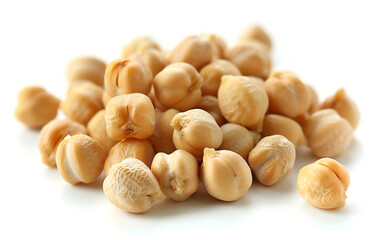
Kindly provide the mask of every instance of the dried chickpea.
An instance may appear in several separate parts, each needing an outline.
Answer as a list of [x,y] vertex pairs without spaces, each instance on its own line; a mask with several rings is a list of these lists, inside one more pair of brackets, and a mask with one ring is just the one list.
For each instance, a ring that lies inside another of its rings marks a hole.
[[56,117],[60,101],[55,97],[49,93],[44,89],[40,87],[34,86],[30,86],[21,90],[18,96],[18,101],[17,106],[15,110],[15,116],[17,119],[28,127],[37,129],[41,128],[50,121]]
[[104,87],[104,76],[106,68],[106,64],[102,61],[96,58],[92,57],[80,57],[71,61],[68,66],[66,72],[68,80],[72,83],[76,81],[84,80],[88,80],[94,83],[99,86]]
[[268,35],[264,30],[264,29],[259,26],[254,25],[246,29],[242,34],[239,40],[241,41],[239,42],[257,41],[261,42],[262,43],[269,49],[271,49],[272,45],[272,43],[271,39]]
[[158,100],[155,95],[155,91],[153,86],[152,86],[150,91],[147,96],[149,97],[152,102],[154,107],[159,109],[162,111],[165,111],[169,109],[165,107],[158,101]]
[[97,85],[91,81],[87,80],[76,80],[76,81],[69,83],[69,85],[67,89],[67,94],[68,94],[74,89],[78,87],[80,87],[84,85],[90,85],[99,86]]
[[265,185],[272,185],[284,179],[291,174],[293,170],[295,159],[296,154],[294,145],[288,139],[283,136],[279,135],[273,135],[262,138],[249,154],[248,161],[249,165],[256,177],[259,182]]
[[78,134],[88,134],[86,127],[76,122],[67,119],[61,120],[63,119],[56,119],[51,121],[42,128],[39,139],[38,143],[38,147],[41,155],[42,162],[48,166],[52,167],[56,167],[56,150],[60,142],[68,135],[72,136]]
[[333,157],[338,156],[344,153],[348,147],[351,141],[353,131],[348,121],[340,116],[335,110],[331,109],[323,109],[325,110],[320,110],[307,117],[306,121],[303,128],[305,134],[308,140],[308,145],[311,149],[313,154],[318,157]]
[[153,48],[148,48],[150,49],[140,49],[130,57],[132,58],[139,59],[139,61],[141,61],[150,68],[153,77],[168,65],[168,61],[167,59],[161,51]]
[[196,108],[198,108],[206,111],[211,114],[219,126],[223,125],[226,121],[224,117],[221,113],[218,103],[218,99],[214,96],[206,95],[208,96],[203,96],[196,106]]
[[160,50],[160,48],[158,44],[152,39],[148,37],[137,37],[132,40],[125,45],[122,52],[122,57],[125,58],[129,58],[132,54],[136,53],[140,49],[153,49]]
[[117,143],[117,144],[112,147],[105,161],[104,167],[104,171],[107,176],[112,166],[122,161],[126,158],[135,158],[143,162],[150,168],[152,161],[155,154],[153,147],[150,142],[146,139],[127,139]]
[[179,201],[183,201],[190,197],[193,193],[197,191],[199,182],[198,171],[198,164],[194,156],[186,151],[182,150],[177,150],[172,153],[168,155],[168,154],[160,152],[157,154],[155,156],[152,163],[151,170],[154,175],[158,181],[162,191],[168,197],[174,200]]
[[215,34],[211,34],[203,36],[204,37],[209,40],[210,40],[213,46],[213,59],[224,59],[226,50],[227,50],[227,45],[225,41],[222,37],[218,36]]
[[58,170],[60,174],[66,182],[72,184],[76,184],[81,182],[86,183],[91,183],[100,175],[103,170],[105,158],[105,151],[103,147],[94,139],[86,135],[82,134],[78,134],[73,136],[66,136],[60,143],[57,148],[56,153],[56,162]]
[[152,135],[155,127],[155,111],[151,101],[146,95],[139,93],[131,93],[133,94],[128,94],[117,96],[111,99],[107,105],[105,117],[106,121],[106,128],[108,136],[114,140],[118,141],[129,138],[146,139]]
[[202,94],[203,95],[210,95],[217,96],[218,91],[221,81],[222,76],[227,75],[232,75],[237,76],[241,75],[241,73],[237,67],[232,63],[226,60],[222,59],[217,59],[204,66],[200,71],[200,75],[201,75],[203,79],[203,83],[201,88]]
[[217,199],[224,201],[235,201],[242,197],[252,185],[252,178],[251,171],[245,160],[238,154],[234,152],[226,150],[222,150],[216,151],[211,148],[205,148],[204,153],[203,162],[200,168],[200,177],[208,193]]
[[333,159],[329,158],[323,158],[302,168],[298,173],[297,184],[298,191],[302,198],[315,207],[323,209],[343,208],[347,197],[345,193],[349,186],[350,182],[350,176],[345,167]]
[[171,125],[174,129],[173,136],[173,142],[177,149],[181,149],[187,151],[192,154],[196,157],[199,158],[203,156],[203,149],[206,147],[217,148],[221,145],[222,141],[222,133],[220,128],[217,124],[215,120],[210,114],[203,110],[199,109],[194,109],[176,114],[171,121]]
[[164,107],[168,108],[172,108],[176,109],[180,111],[185,111],[189,109],[194,108],[200,100],[201,96],[201,87],[203,79],[193,66],[187,63],[181,63],[174,63],[169,65],[160,72],[155,76],[153,84],[155,95],[157,99]]
[[221,150],[229,150],[237,153],[246,160],[250,152],[255,146],[260,139],[260,134],[255,131],[251,131],[240,125],[233,123],[227,123],[223,125],[222,124],[221,128],[223,136],[223,141],[219,148]]
[[261,130],[264,117],[268,107],[268,98],[265,90],[263,86],[263,81],[255,77],[235,76],[227,75],[222,77],[221,84],[218,93],[218,101],[221,112],[228,122],[236,123],[251,129],[259,131]]
[[160,189],[157,180],[148,167],[140,160],[133,158],[126,158],[121,162],[112,166],[107,177],[105,179],[103,183],[103,190],[108,200],[117,207],[131,213],[143,213],[151,209],[153,202],[163,199],[164,195]]

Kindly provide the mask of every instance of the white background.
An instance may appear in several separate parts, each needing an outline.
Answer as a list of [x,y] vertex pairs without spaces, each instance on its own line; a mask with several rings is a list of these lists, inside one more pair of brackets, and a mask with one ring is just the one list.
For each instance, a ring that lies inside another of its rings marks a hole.
[[[236,236],[248,239],[279,238],[318,238],[349,237],[374,238],[374,175],[375,159],[371,153],[374,148],[374,106],[375,28],[374,5],[363,1],[267,1],[247,1],[208,2],[202,1],[102,1],[0,1],[0,27],[1,125],[1,158],[0,239],[51,239],[106,238],[110,239],[159,238],[232,238]],[[275,69],[292,70],[303,80],[314,85],[322,100],[342,86],[358,104],[361,112],[361,121],[349,150],[337,159],[346,166],[351,175],[351,184],[347,192],[347,204],[343,209],[331,211],[320,210],[309,205],[300,197],[296,189],[296,179],[299,168],[316,160],[306,148],[298,148],[294,173],[284,181],[272,187],[265,187],[255,182],[247,194],[237,202],[227,203],[215,200],[201,188],[191,199],[181,203],[165,200],[158,203],[146,214],[137,215],[124,212],[109,203],[102,192],[102,177],[92,184],[72,186],[63,181],[56,170],[42,164],[37,148],[38,132],[29,130],[13,118],[17,92],[26,85],[38,84],[63,99],[66,89],[65,68],[71,58],[81,55],[93,55],[108,62],[119,57],[123,45],[132,38],[141,35],[150,35],[166,49],[170,49],[188,34],[215,33],[224,37],[230,46],[234,44],[240,32],[251,23],[259,23],[269,32],[274,42],[273,56]]]

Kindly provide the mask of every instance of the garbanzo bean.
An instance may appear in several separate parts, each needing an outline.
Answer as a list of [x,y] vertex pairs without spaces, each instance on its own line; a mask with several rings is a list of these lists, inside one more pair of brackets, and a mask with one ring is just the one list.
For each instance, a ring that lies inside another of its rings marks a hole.
[[218,103],[218,99],[214,96],[206,95],[205,97],[204,95],[195,107],[206,111],[211,114],[219,126],[223,125],[226,121],[224,117],[221,113]]
[[168,65],[168,61],[167,59],[161,51],[153,48],[147,48],[145,49],[140,49],[130,57],[132,58],[139,59],[139,61],[141,61],[150,68],[153,77]]
[[246,29],[242,34],[239,40],[241,41],[239,42],[258,41],[262,43],[269,49],[271,49],[272,45],[272,43],[271,39],[265,31],[264,29],[259,26],[254,25]]
[[209,40],[210,40],[213,46],[213,59],[224,59],[225,57],[225,53],[227,49],[227,45],[224,39],[221,37],[215,34],[214,34],[203,35]]
[[72,83],[75,81],[88,80],[94,83],[99,86],[104,87],[104,76],[106,68],[106,64],[102,61],[96,58],[92,57],[80,57],[75,59],[70,62],[67,68],[66,73],[68,80]]
[[126,44],[123,49],[122,53],[122,57],[125,58],[129,58],[132,54],[136,53],[139,49],[153,49],[160,50],[160,47],[154,40],[149,37],[143,36],[145,37],[139,37],[135,38]]
[[164,111],[168,110],[168,108],[164,107],[158,100],[155,95],[155,91],[153,86],[152,86],[150,91],[147,96],[149,97],[152,102],[154,107],[159,109],[159,110]]

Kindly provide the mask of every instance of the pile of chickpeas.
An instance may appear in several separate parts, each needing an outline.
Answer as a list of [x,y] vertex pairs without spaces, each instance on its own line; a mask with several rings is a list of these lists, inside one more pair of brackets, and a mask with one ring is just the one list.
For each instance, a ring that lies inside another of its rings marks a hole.
[[[33,86],[25,88],[19,93],[15,116],[28,127],[41,130],[38,146],[43,164],[57,168],[62,178],[70,184],[91,183],[104,172],[106,176],[103,185],[104,194],[112,204],[128,212],[139,213],[148,211],[154,202],[166,197],[178,201],[184,201],[197,191],[200,180],[210,196],[223,201],[235,201],[245,195],[253,183],[253,175],[259,183],[267,186],[276,184],[292,174],[296,157],[296,147],[307,144],[313,155],[320,159],[300,169],[297,180],[297,187],[300,194],[310,205],[324,209],[339,208],[345,206],[346,192],[350,182],[349,174],[345,167],[333,159],[347,151],[359,120],[359,110],[343,88],[322,102],[318,101],[318,95],[312,86],[305,84],[294,72],[273,70],[270,52],[272,47],[271,39],[260,26],[251,26],[244,32],[236,45],[228,47],[223,38],[215,35],[193,35],[184,39],[170,51],[163,50],[154,40],[147,37],[136,38],[124,47],[121,58],[107,64],[93,57],[81,57],[72,61],[67,68],[68,87],[65,99],[60,100],[40,87]],[[60,107],[67,119],[55,119]]]

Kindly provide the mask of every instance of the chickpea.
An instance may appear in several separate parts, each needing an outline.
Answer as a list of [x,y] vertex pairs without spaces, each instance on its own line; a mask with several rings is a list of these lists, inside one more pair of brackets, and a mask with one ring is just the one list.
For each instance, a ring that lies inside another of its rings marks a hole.
[[152,160],[155,154],[154,150],[149,140],[145,139],[139,140],[141,139],[127,139],[117,143],[117,144],[112,147],[105,161],[104,167],[104,171],[107,176],[112,166],[122,161],[126,158],[135,158],[141,161],[149,167],[151,167]]
[[224,201],[235,201],[242,197],[252,185],[252,178],[251,171],[245,160],[238,154],[234,152],[226,150],[215,151],[213,148],[205,148],[204,153],[203,162],[200,168],[200,177],[208,193],[217,199]]
[[348,147],[351,141],[353,131],[348,121],[340,116],[335,110],[331,109],[323,109],[325,110],[320,110],[314,113],[307,118],[304,127],[304,131],[306,136],[308,140],[308,145],[311,149],[313,154],[318,157],[333,157],[338,156],[344,153]]
[[241,75],[241,73],[237,67],[232,63],[226,60],[222,59],[216,59],[202,68],[200,71],[200,73],[203,78],[203,83],[201,88],[202,94],[203,95],[210,95],[217,96],[218,91],[221,81],[222,76],[227,75],[232,75],[237,76]]
[[18,102],[17,106],[15,110],[15,117],[21,122],[30,128],[39,129],[56,117],[60,101],[55,97],[49,93],[44,89],[40,87],[34,86],[30,86],[21,90],[18,96]]
[[343,208],[347,197],[345,193],[349,186],[350,182],[350,176],[346,168],[335,160],[330,158],[323,158],[302,168],[298,173],[297,184],[298,191],[302,198],[315,207],[323,209]]
[[[77,87],[81,87],[85,85],[92,85],[98,87],[98,85],[97,85],[91,81],[87,80],[77,80],[75,81],[70,83],[67,90],[67,95],[73,90],[77,88]],[[102,89],[103,88],[99,86],[99,88],[100,88]]]
[[60,174],[66,182],[72,184],[76,184],[81,182],[86,183],[91,183],[102,173],[105,159],[105,150],[97,141],[87,135],[79,134],[72,136],[66,136],[60,143],[57,148],[56,153],[56,163]]
[[140,49],[135,53],[131,56],[131,58],[140,59],[138,60],[142,62],[150,68],[153,77],[168,65],[168,61],[167,59],[161,51],[153,48],[148,48],[150,49]]
[[146,95],[139,93],[131,93],[133,94],[128,94],[117,96],[111,99],[107,105],[105,117],[106,121],[106,128],[108,136],[114,140],[118,141],[129,138],[146,139],[152,135],[155,127],[155,111],[151,101]]
[[168,154],[173,152],[176,148],[173,142],[173,133],[174,129],[173,128],[170,124],[171,121],[176,114],[180,112],[174,109],[170,109],[164,112],[163,112],[159,109],[155,109],[155,114],[156,122],[155,129],[153,133],[150,137],[149,139],[153,146],[155,150],[155,152],[163,152]]
[[224,117],[221,113],[218,103],[218,99],[214,96],[206,95],[208,96],[203,96],[196,106],[196,108],[198,108],[206,111],[211,114],[219,126],[223,125],[226,121]]
[[158,181],[162,191],[168,197],[176,201],[183,201],[189,198],[193,193],[197,191],[199,182],[198,171],[198,163],[193,155],[183,150],[177,150],[172,153],[168,155],[168,154],[160,152],[157,154],[155,156],[152,163],[151,170],[154,175]]
[[221,145],[223,136],[220,128],[217,124],[215,120],[210,114],[203,110],[199,109],[193,109],[187,111],[176,114],[171,121],[171,125],[174,129],[173,138],[173,142],[177,149],[181,149],[187,151],[192,154],[196,157],[199,158],[203,156],[203,149],[206,147],[218,148]]
[[233,76],[228,75],[222,77],[222,81],[218,93],[218,101],[221,112],[228,122],[236,123],[259,132],[262,128],[263,119],[268,107],[268,98],[265,90],[263,86],[263,81],[255,77]]
[[319,109],[319,99],[318,95],[316,91],[311,85],[305,84],[310,94],[310,96],[311,100],[310,105],[308,109],[308,113],[311,114],[315,112]]
[[153,49],[160,50],[160,48],[158,44],[152,39],[148,37],[137,37],[132,40],[125,45],[122,52],[122,57],[125,58],[129,58],[132,54],[136,53],[140,49]]
[[256,177],[259,182],[265,185],[272,185],[284,179],[292,173],[295,161],[295,156],[296,154],[294,145],[288,139],[283,136],[279,135],[273,135],[262,138],[255,147],[250,153],[248,158],[248,162],[252,170]]
[[264,29],[259,26],[254,25],[246,29],[243,33],[240,38],[240,42],[257,41],[261,42],[262,43],[269,49],[273,48],[272,47],[272,43],[271,39],[268,35],[264,30]]
[[38,144],[39,149],[41,156],[42,162],[48,166],[52,167],[56,167],[56,150],[60,142],[68,135],[72,136],[76,134],[88,134],[86,127],[76,122],[67,119],[61,120],[63,119],[56,119],[51,121],[42,128],[39,139]]
[[203,36],[204,37],[209,40],[210,40],[213,46],[213,59],[224,59],[225,57],[225,53],[227,49],[227,45],[225,41],[222,37],[218,36],[215,34],[211,34]]
[[189,109],[194,108],[200,100],[201,96],[201,90],[200,90],[203,80],[199,73],[194,69],[194,67],[187,63],[174,63],[169,65],[156,75],[154,79],[153,86],[155,91],[155,95],[157,99],[164,107],[168,108],[172,108],[176,109],[180,111],[185,111]]
[[67,77],[71,84],[72,82],[83,80],[87,80],[92,82],[99,86],[104,87],[104,76],[106,68],[106,64],[102,61],[96,58],[92,57],[80,57],[71,61],[68,66],[66,72]]
[[149,97],[152,102],[154,107],[159,109],[162,111],[165,111],[169,109],[165,107],[158,101],[158,100],[155,95],[155,91],[153,86],[152,86],[150,91],[147,96]]
[[255,146],[260,139],[260,134],[255,131],[251,131],[240,125],[232,123],[227,123],[223,125],[222,124],[221,128],[223,136],[223,141],[219,148],[221,150],[229,150],[237,153],[246,160],[250,152]]
[[160,189],[157,180],[148,167],[140,160],[133,158],[128,158],[117,164],[113,165],[103,183],[103,190],[108,200],[117,207],[131,213],[143,213],[151,209],[153,202],[163,199],[164,195]]

